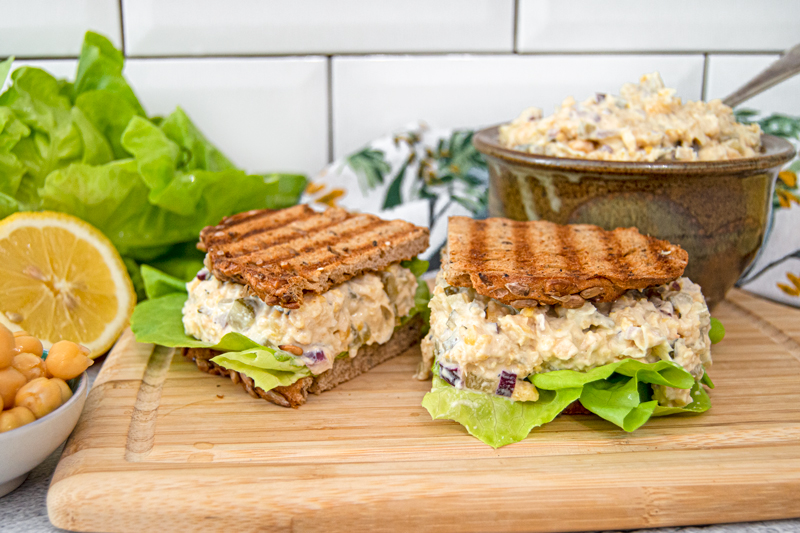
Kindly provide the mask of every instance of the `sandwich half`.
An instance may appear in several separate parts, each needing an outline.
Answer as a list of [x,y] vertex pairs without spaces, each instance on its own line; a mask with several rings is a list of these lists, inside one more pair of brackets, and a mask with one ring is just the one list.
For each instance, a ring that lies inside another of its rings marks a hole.
[[560,413],[593,413],[631,432],[653,416],[685,412],[702,412],[709,408],[709,398],[702,384],[713,386],[705,371],[711,365],[710,314],[699,286],[682,276],[689,257],[681,247],[640,234],[635,228],[607,231],[592,225],[560,225],[544,221],[520,222],[497,218],[478,221],[463,217],[450,218],[447,243],[430,304],[432,328],[422,343],[423,359],[418,377],[424,378],[433,373],[433,386],[423,403],[433,417],[458,421],[473,435],[495,447],[525,439],[532,428],[551,421]]
[[[131,323],[138,340],[182,347],[184,355],[194,360],[200,370],[230,377],[251,395],[288,408],[303,405],[309,394],[326,391],[397,355],[419,341],[427,327],[428,286],[417,278],[427,269],[427,262],[415,258],[428,247],[429,230],[401,220],[388,221],[369,214],[356,214],[332,207],[320,213],[303,204],[288,209],[251,211],[228,217],[201,232],[198,248],[206,252],[203,269],[185,286],[186,292],[168,302],[171,295],[146,301],[136,309]],[[179,301],[180,337],[175,331],[174,310]],[[155,319],[169,313],[171,325],[154,324]]]

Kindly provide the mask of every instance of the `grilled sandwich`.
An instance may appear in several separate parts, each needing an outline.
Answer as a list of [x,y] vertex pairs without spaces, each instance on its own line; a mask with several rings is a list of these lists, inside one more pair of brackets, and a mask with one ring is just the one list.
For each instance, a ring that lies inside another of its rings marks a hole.
[[187,287],[189,295],[183,308],[183,323],[187,334],[205,343],[216,344],[228,333],[237,333],[258,344],[278,351],[281,360],[304,366],[305,375],[295,381],[268,388],[259,386],[257,361],[248,358],[246,364],[208,348],[184,348],[184,354],[194,360],[202,371],[229,376],[253,395],[283,406],[296,407],[305,403],[308,393],[319,393],[332,388],[403,352],[420,338],[424,323],[418,311],[418,290],[428,290],[416,278],[411,260],[428,247],[429,230],[401,220],[386,221],[369,214],[355,214],[336,207],[319,213],[304,204],[278,211],[251,211],[223,219],[219,225],[203,229],[198,248],[206,252],[205,267]]
[[[700,382],[711,384],[704,370],[711,365],[709,332],[712,320],[699,286],[681,276],[689,258],[681,247],[641,234],[634,228],[607,231],[592,225],[560,225],[544,221],[518,222],[496,217],[481,221],[452,216],[448,228],[448,243],[442,254],[442,265],[431,300],[431,330],[422,343],[423,360],[418,378],[434,374],[434,387],[423,403],[435,418],[459,420],[471,433],[496,446],[522,439],[531,428],[551,420],[560,412],[593,412],[631,431],[653,415],[706,410],[708,401]],[[513,431],[494,418],[506,412]]]

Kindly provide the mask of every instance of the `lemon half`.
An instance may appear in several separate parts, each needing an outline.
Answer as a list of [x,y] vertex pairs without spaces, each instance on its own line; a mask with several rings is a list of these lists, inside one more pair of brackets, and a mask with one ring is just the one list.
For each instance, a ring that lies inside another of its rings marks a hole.
[[26,212],[12,215],[0,222],[0,322],[13,331],[23,330],[40,339],[46,349],[59,340],[71,340],[90,348],[93,359],[108,350],[126,326],[136,302],[134,289],[120,256],[110,241],[96,228],[74,216],[53,212]]

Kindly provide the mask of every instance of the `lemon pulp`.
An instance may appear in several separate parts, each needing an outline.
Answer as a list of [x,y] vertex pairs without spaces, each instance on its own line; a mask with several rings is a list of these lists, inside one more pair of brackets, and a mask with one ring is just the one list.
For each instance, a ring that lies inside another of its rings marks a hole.
[[135,301],[132,285],[119,255],[105,236],[89,224],[68,215],[44,212],[40,213],[18,213],[0,222],[0,303],[0,321],[13,330],[22,329],[41,339],[46,348],[59,340],[70,340],[86,345],[95,357],[107,350],[127,323]]

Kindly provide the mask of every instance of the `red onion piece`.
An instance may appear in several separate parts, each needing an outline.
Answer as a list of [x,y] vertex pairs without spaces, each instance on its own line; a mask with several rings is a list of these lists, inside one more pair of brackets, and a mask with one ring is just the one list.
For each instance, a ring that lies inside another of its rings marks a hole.
[[500,375],[500,380],[498,386],[496,390],[496,394],[500,396],[511,397],[515,388],[517,378],[516,374],[503,370]]

